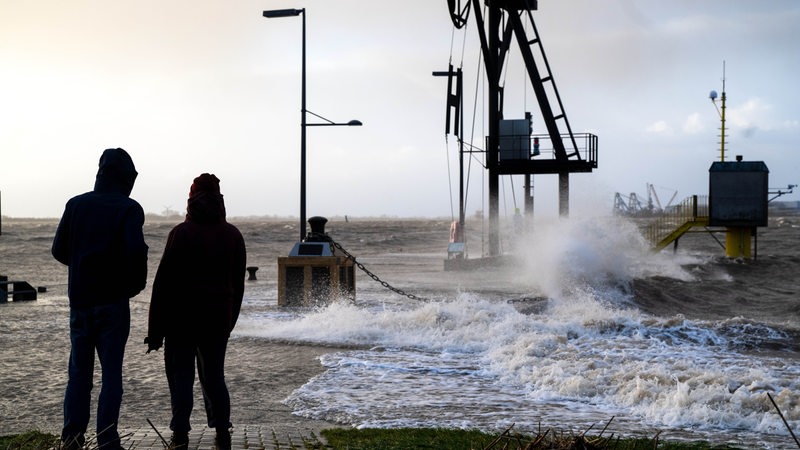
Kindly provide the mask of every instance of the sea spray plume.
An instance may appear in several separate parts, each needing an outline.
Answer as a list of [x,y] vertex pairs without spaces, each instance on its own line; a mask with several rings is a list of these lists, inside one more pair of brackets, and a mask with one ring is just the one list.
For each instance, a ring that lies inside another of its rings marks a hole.
[[652,253],[634,223],[624,218],[623,217],[563,218],[538,222],[532,233],[520,239],[514,251],[522,258],[523,266],[519,272],[523,278],[552,298],[562,298],[571,288],[583,286],[616,286],[626,290],[632,279],[653,276],[663,276],[690,281],[694,277],[681,266],[692,261],[691,257],[656,254]]

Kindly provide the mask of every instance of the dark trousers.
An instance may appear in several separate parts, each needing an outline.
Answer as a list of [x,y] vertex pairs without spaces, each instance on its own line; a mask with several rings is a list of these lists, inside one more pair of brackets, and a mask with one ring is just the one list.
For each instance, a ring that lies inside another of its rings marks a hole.
[[71,348],[64,405],[64,424],[62,432],[62,439],[83,438],[89,424],[91,395],[96,352],[102,369],[101,388],[98,400],[97,421],[97,441],[101,448],[119,446],[119,437],[117,426],[123,392],[122,369],[125,347],[129,335],[130,325],[130,303],[126,300],[118,303],[84,308],[70,308],[70,330]]
[[164,353],[166,374],[169,387],[172,411],[171,429],[175,432],[187,432],[191,429],[190,418],[193,407],[193,389],[195,374],[195,363],[202,391],[208,427],[230,429],[230,399],[224,376],[224,363],[227,345],[227,337],[215,338],[211,337],[195,340],[171,337],[166,337],[165,342]]

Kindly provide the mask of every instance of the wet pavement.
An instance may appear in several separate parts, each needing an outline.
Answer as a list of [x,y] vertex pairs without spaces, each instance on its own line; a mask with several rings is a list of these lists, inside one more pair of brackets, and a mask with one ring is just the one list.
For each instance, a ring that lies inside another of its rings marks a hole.
[[[288,429],[278,429],[267,426],[256,425],[236,426],[231,434],[232,449],[262,450],[324,448],[323,439],[312,430]],[[159,429],[157,434],[151,426],[131,431],[120,431],[122,448],[130,450],[164,450],[171,437],[171,431],[167,429]],[[189,435],[189,450],[213,450],[217,448],[215,444],[215,430],[205,427],[192,430]]]

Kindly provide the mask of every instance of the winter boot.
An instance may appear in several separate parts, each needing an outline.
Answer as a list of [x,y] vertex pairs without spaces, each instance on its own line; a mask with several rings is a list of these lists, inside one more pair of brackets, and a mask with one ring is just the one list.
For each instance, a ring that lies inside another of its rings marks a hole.
[[168,447],[168,450],[188,450],[188,432],[173,432],[173,435]]
[[231,435],[229,429],[225,428],[216,428],[216,450],[231,450]]

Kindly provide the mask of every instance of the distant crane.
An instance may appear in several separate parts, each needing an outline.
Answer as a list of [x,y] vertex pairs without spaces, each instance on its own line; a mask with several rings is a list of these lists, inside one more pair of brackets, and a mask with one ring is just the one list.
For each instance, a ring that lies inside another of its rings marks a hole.
[[671,206],[672,203],[676,197],[678,192],[677,190],[674,190],[673,194],[670,199],[663,208],[660,202],[657,193],[653,184],[647,184],[648,192],[648,203],[652,210],[652,202],[654,198],[657,207],[657,211],[662,212]]
[[632,216],[641,214],[645,209],[639,200],[637,195],[634,191],[627,196],[621,194],[617,192],[615,195],[614,211],[616,214],[623,215]]
[[659,214],[669,208],[676,197],[678,192],[675,190],[666,205],[662,206],[654,185],[647,182],[646,186],[647,196],[647,202],[646,207],[642,202],[634,191],[627,196],[615,192],[614,209],[614,213],[620,215],[633,216],[637,216]]

